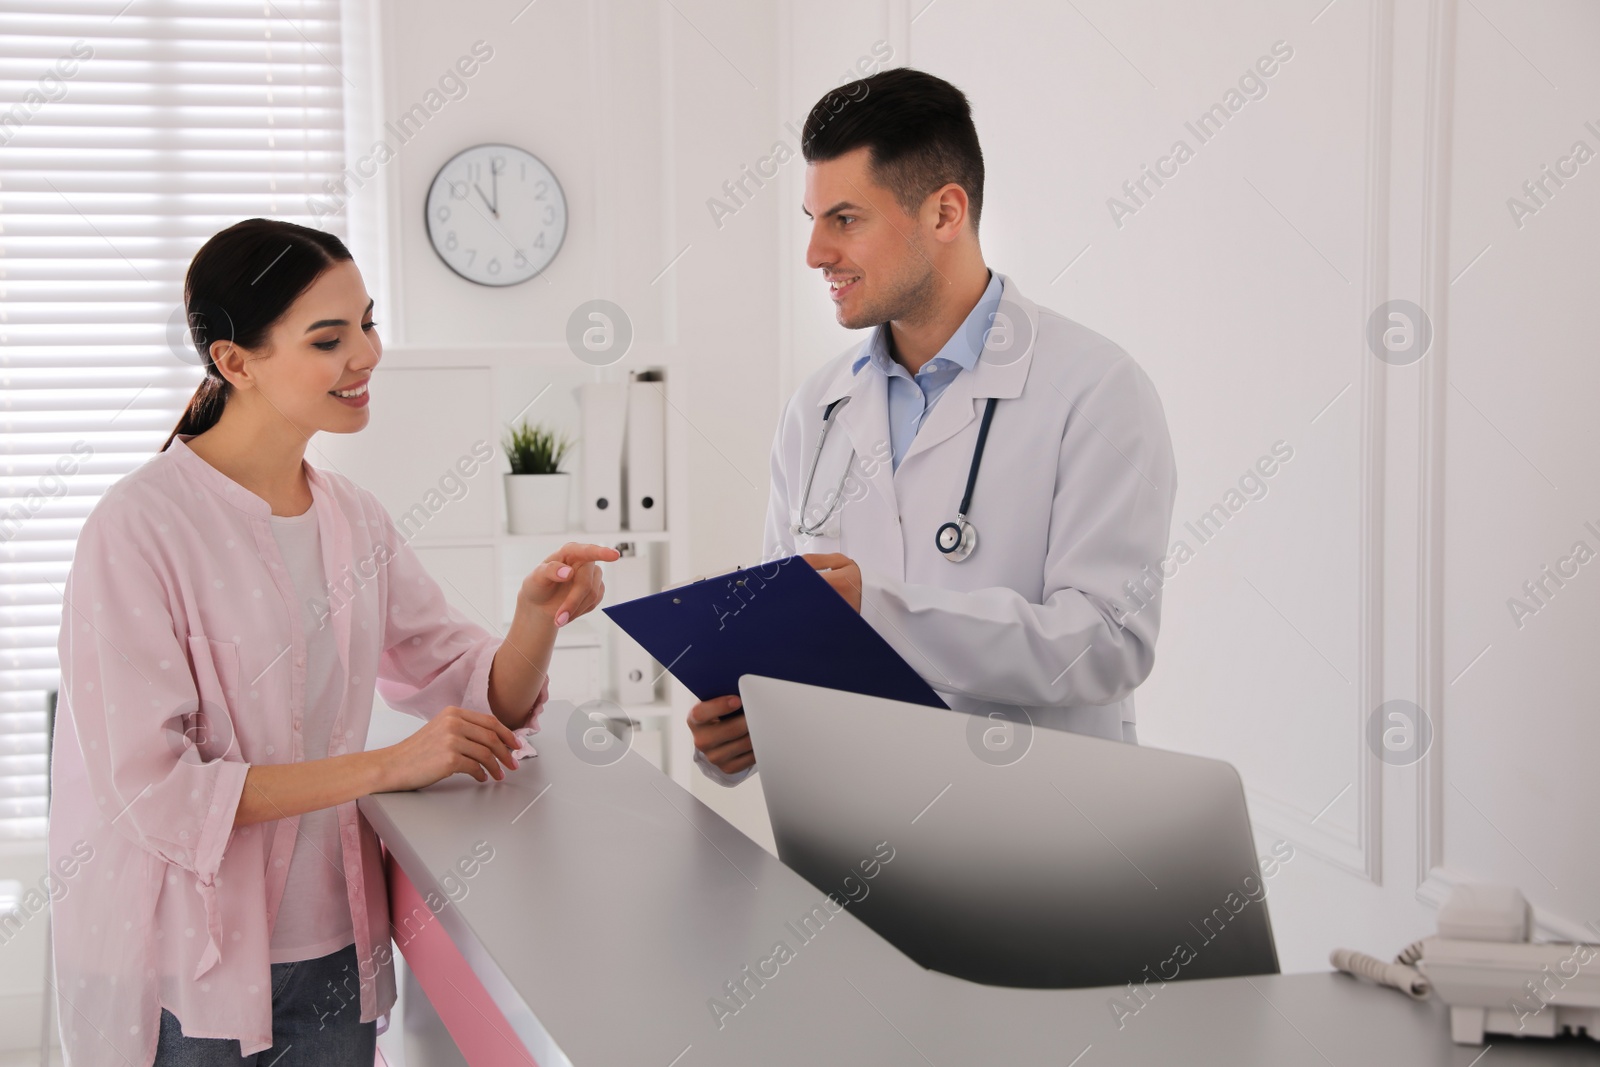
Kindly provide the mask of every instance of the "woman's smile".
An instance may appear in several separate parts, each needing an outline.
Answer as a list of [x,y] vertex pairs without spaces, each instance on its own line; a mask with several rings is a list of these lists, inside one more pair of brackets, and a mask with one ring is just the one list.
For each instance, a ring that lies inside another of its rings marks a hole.
[[330,394],[347,406],[358,408],[366,406],[369,400],[369,388],[370,376],[356,385],[344,390],[331,390]]

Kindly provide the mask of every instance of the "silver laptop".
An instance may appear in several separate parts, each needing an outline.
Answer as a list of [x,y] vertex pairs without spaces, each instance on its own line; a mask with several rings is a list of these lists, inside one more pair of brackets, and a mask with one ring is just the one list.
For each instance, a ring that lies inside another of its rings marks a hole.
[[1263,882],[1239,777],[1231,765],[1215,760],[1030,726],[1021,713],[1008,721],[747,675],[739,687],[780,859],[921,965],[962,978],[994,985],[1061,988],[1279,973]]

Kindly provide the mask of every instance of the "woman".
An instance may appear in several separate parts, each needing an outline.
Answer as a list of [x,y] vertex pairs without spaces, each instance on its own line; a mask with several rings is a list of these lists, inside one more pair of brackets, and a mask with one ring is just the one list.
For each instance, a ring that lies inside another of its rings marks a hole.
[[[368,423],[368,384],[382,352],[362,278],[339,239],[301,226],[253,218],[216,234],[193,259],[184,296],[206,375],[162,452],[112,486],[84,522],[66,585],[59,644],[62,684],[54,748],[50,861],[64,888],[54,905],[57,988],[64,1048],[75,1065],[373,1064],[377,1018],[394,1003],[385,884],[378,841],[354,802],[367,793],[420,788],[456,773],[503,780],[547,698],[546,673],[557,628],[594,607],[603,592],[597,563],[618,557],[613,549],[568,544],[523,580],[508,635],[500,641],[450,607],[375,496],[341,476],[303,461],[312,433],[356,433]],[[411,738],[388,748],[364,750],[375,688],[388,704],[428,720]]]

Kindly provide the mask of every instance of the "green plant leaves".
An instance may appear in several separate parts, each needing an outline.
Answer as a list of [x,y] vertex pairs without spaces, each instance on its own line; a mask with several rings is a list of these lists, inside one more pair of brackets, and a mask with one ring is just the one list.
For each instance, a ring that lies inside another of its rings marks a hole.
[[572,442],[567,436],[541,426],[533,426],[525,421],[510,431],[501,444],[510,461],[512,474],[560,474],[560,465],[572,446]]

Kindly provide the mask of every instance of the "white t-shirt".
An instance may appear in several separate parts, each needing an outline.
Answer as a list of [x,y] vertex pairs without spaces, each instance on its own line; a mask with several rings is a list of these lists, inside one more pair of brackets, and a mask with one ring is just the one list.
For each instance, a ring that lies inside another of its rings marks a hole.
[[[270,963],[282,963],[321,957],[355,942],[335,807],[301,814],[284,893],[270,940]],[[305,761],[326,758],[334,720],[339,710],[343,675],[331,626],[322,625],[323,612],[316,606],[327,599],[319,532],[314,507],[298,517],[271,516],[272,529],[295,588],[306,645],[306,696],[302,730]]]

